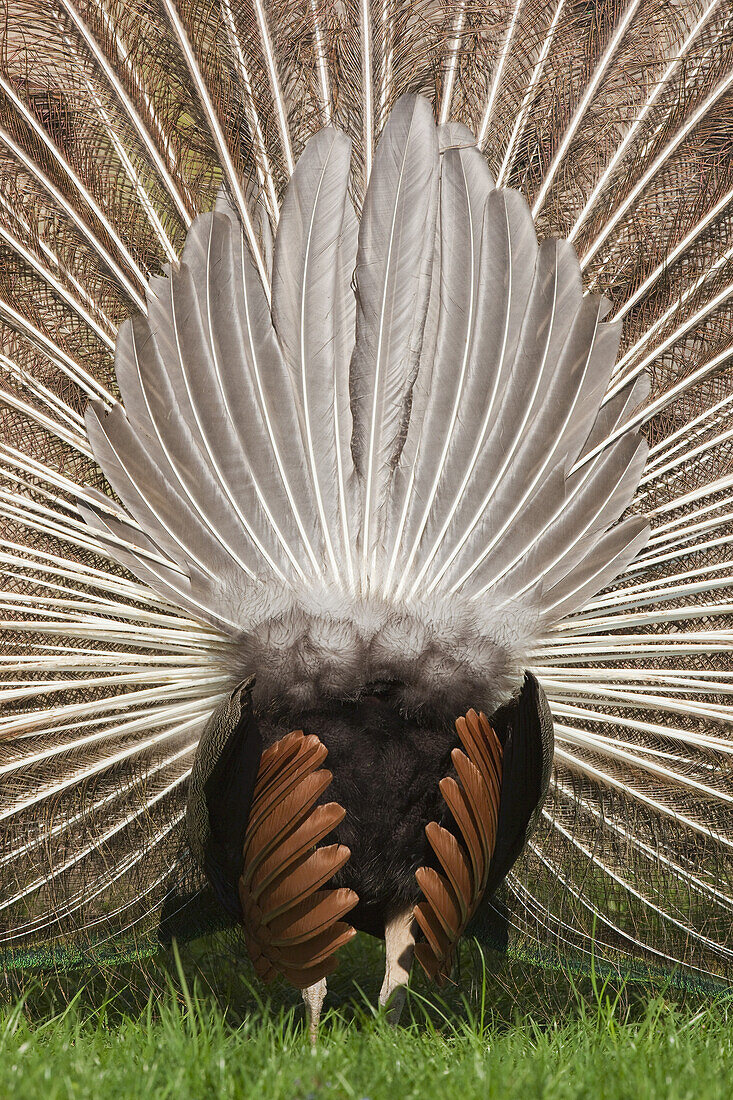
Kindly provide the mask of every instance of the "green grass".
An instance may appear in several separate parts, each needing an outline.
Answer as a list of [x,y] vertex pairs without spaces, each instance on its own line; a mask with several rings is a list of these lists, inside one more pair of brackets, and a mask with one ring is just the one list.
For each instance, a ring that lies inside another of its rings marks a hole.
[[474,1097],[561,1100],[568,1098],[659,1098],[700,1100],[729,1096],[733,1058],[733,1005],[724,999],[587,978],[483,959],[464,951],[458,984],[440,996],[417,978],[400,1027],[394,1031],[374,1009],[383,963],[379,946],[360,937],[347,950],[332,986],[317,1048],[309,1048],[297,996],[283,987],[266,991],[252,983],[251,972],[241,964],[225,967],[217,979],[210,955],[199,947],[183,952],[183,960],[160,958],[109,970],[33,979],[20,996],[8,996],[0,1008],[0,1100],[56,1100],[61,1098],[195,1100],[202,1098],[406,1100],[467,1100]]

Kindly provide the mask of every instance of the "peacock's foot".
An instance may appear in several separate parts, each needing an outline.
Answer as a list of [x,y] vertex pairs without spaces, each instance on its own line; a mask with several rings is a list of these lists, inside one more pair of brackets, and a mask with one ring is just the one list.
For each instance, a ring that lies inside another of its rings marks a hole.
[[412,907],[389,920],[385,927],[386,960],[385,975],[379,998],[379,1005],[387,1008],[387,1019],[391,1025],[396,1026],[399,1022],[405,1001],[415,943],[415,932],[416,926]]
[[311,1044],[315,1044],[317,1040],[320,1017],[327,990],[327,982],[325,977],[319,981],[301,990],[302,996],[305,1003],[308,1022],[309,1037]]

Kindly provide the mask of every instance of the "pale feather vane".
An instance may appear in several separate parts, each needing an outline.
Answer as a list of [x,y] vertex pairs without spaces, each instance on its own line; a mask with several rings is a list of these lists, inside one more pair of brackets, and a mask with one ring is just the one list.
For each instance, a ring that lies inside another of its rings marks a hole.
[[[393,492],[392,509],[396,514],[392,518],[394,550],[385,589],[388,594],[392,589],[395,563],[400,560],[402,581],[412,568],[416,551],[439,486],[447,494],[448,465],[446,459],[451,443],[460,434],[470,387],[471,368],[476,372],[475,331],[481,321],[479,294],[481,238],[486,201],[493,184],[488,167],[476,148],[463,148],[450,148],[442,153],[439,216],[439,265],[433,276],[438,318],[436,336],[420,365],[420,374],[429,372],[426,409],[412,408],[408,433],[414,431],[418,438],[416,455],[409,454],[410,488],[403,503]],[[473,140],[467,130],[463,139]]]
[[354,426],[352,444],[355,464],[362,483],[362,521],[360,531],[361,586],[365,596],[379,588],[379,548],[381,544],[391,477],[405,440],[427,312],[433,258],[439,161],[436,129],[428,103],[409,96],[395,109],[384,131],[370,179],[361,218],[356,273],[357,302],[356,341],[351,364],[350,384]]
[[357,221],[348,191],[350,172],[351,145],[345,134],[326,128],[310,140],[290,181],[279,220],[273,270],[273,318],[299,400],[304,447],[313,485],[331,579],[338,584],[347,578],[351,589],[355,588],[351,536],[356,524],[354,471],[351,449],[351,414],[349,404],[349,365],[354,345],[355,300],[350,284],[356,261]]
[[182,837],[186,786],[198,739],[212,711],[245,676],[256,675],[255,705],[303,708],[322,698],[354,700],[377,684],[396,682],[407,714],[491,713],[516,694],[530,668],[545,690],[555,721],[555,765],[539,829],[502,891],[512,942],[566,956],[684,967],[699,978],[729,977],[733,899],[730,757],[731,481],[728,464],[733,287],[729,272],[733,165],[725,153],[733,96],[730,3],[569,5],[517,0],[504,13],[461,2],[449,10],[428,0],[270,5],[244,0],[101,2],[10,0],[0,76],[0,567],[3,571],[0,742],[0,943],[8,950],[150,932],[183,885],[199,888]]

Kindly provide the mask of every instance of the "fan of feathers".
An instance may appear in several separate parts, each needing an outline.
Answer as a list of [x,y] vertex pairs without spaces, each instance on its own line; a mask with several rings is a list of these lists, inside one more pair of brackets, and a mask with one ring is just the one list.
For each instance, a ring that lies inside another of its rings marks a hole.
[[[0,676],[0,953],[9,967],[95,957],[95,953],[200,933],[225,921],[191,853],[184,824],[198,741],[212,713],[248,673],[221,622],[148,582],[145,569],[172,569],[173,551],[133,525],[104,527],[98,516],[122,514],[88,414],[90,404],[101,418],[122,399],[114,362],[128,319],[144,316],[205,215],[216,208],[242,235],[253,272],[268,289],[283,201],[313,134],[342,132],[351,142],[348,199],[356,227],[392,115],[407,101],[428,104],[442,144],[479,152],[497,187],[523,195],[540,241],[563,238],[577,254],[584,292],[609,299],[608,321],[620,322],[621,342],[604,401],[617,412],[590,458],[630,431],[645,436],[649,451],[623,522],[652,527],[618,577],[534,638],[521,663],[544,691],[554,723],[554,755],[547,796],[523,853],[469,927],[481,939],[514,952],[585,965],[600,957],[627,973],[673,971],[694,982],[728,982],[733,958],[733,665],[733,555],[733,5],[730,0],[495,0],[0,0]],[[474,737],[483,700],[467,698],[450,723],[464,715],[463,737]],[[501,762],[470,741],[489,789]],[[436,972],[426,903],[421,958]],[[384,706],[383,683],[366,700]],[[348,271],[346,280],[363,293],[364,280]],[[325,759],[335,777],[343,753]],[[422,871],[426,891],[437,877]],[[266,797],[266,776],[253,797]]]

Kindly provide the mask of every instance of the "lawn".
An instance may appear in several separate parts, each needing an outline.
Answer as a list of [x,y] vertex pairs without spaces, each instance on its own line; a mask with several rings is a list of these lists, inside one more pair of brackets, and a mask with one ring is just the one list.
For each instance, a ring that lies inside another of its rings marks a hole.
[[209,955],[186,948],[181,958],[165,957],[95,972],[77,971],[41,980],[36,976],[6,998],[0,1010],[0,1098],[18,1100],[149,1098],[254,1098],[258,1100],[311,1100],[331,1098],[382,1100],[468,1100],[473,1097],[561,1100],[568,1098],[714,1098],[730,1096],[733,1073],[733,1004],[725,998],[562,973],[483,957],[464,949],[458,984],[438,994],[417,977],[400,1027],[393,1030],[373,1007],[381,980],[382,956],[378,944],[359,937],[346,951],[331,988],[318,1046],[311,1050],[304,1033],[302,1008],[290,990],[256,986],[246,966],[226,967],[224,980],[215,979]]

